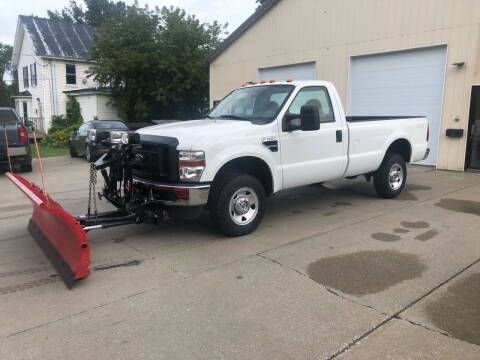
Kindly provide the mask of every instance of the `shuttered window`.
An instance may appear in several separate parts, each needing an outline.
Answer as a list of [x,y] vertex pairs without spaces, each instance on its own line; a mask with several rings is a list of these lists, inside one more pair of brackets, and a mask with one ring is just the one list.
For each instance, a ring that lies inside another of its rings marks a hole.
[[29,66],[25,66],[24,68],[23,66],[23,82],[24,88],[28,88],[29,86],[28,68],[28,67]]
[[69,84],[76,84],[76,69],[75,65],[67,64],[66,65],[66,83]]
[[36,63],[34,63],[30,65],[30,80],[31,86],[37,86],[37,78]]

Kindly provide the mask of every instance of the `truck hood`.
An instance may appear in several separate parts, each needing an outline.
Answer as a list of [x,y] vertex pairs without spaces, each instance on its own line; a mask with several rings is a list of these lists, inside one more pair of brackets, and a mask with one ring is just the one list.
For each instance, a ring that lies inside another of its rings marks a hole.
[[176,138],[179,141],[178,150],[203,150],[195,148],[205,141],[238,133],[247,133],[251,130],[258,129],[258,126],[248,121],[236,120],[227,120],[204,119],[198,120],[182,121],[143,128],[138,130],[136,133],[148,135],[164,136]]

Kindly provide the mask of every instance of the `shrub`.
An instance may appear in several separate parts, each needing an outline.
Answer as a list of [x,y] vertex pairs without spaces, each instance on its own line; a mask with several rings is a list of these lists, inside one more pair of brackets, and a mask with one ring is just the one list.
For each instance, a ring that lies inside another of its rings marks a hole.
[[50,146],[55,147],[66,147],[69,139],[72,133],[77,130],[79,126],[83,123],[83,119],[81,115],[81,111],[80,106],[77,100],[73,97],[69,99],[67,105],[67,109],[70,109],[70,113],[66,115],[52,116],[52,123],[49,129],[45,140]]

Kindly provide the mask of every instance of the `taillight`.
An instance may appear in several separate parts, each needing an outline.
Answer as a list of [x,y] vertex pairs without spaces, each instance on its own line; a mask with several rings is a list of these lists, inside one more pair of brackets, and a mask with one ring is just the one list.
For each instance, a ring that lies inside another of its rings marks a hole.
[[429,139],[429,124],[427,124],[427,133],[426,140],[428,143]]
[[19,127],[18,130],[19,141],[22,143],[24,143],[28,141],[28,137],[26,129],[23,127]]

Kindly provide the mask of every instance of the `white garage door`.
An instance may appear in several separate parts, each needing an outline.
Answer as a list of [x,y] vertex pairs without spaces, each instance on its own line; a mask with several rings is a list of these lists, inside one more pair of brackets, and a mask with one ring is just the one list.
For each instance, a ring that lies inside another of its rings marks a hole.
[[259,69],[259,80],[267,80],[273,79],[279,81],[284,81],[290,78],[297,80],[315,80],[315,62],[309,62],[305,63],[298,64],[281,66],[277,67],[263,68]]
[[430,139],[429,146],[431,150],[429,157],[419,164],[432,165],[436,164],[443,95],[446,64],[446,47],[430,48],[378,55],[355,57],[351,59],[349,82],[348,107],[347,112],[351,115],[370,115],[374,116],[393,115],[401,115],[405,116],[416,115],[426,115],[430,126]]

